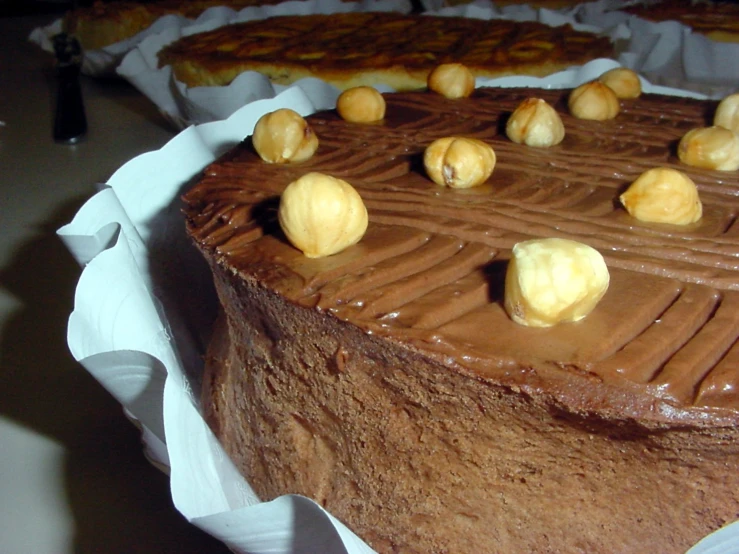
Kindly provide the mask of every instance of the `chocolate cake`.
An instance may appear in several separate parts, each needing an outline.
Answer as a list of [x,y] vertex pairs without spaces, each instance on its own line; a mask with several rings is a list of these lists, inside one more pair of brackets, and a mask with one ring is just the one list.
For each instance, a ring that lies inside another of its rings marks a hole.
[[[678,160],[675,146],[688,129],[710,125],[715,102],[647,94],[621,103],[621,113],[607,121],[578,120],[567,112],[568,91],[490,88],[453,101],[426,91],[388,94],[385,119],[375,124],[348,123],[331,110],[305,118],[320,140],[316,154],[301,163],[267,164],[258,157],[249,138],[209,167],[184,198],[188,232],[210,264],[223,311],[209,349],[202,401],[207,419],[226,450],[264,501],[292,492],[314,498],[379,552],[683,552],[704,536],[739,517],[739,173],[689,167]],[[583,320],[539,329],[514,323],[504,309],[504,279],[512,247],[525,239],[563,237],[590,245],[602,254],[610,271],[610,286],[598,306]],[[311,260],[290,244],[277,225],[277,209],[283,188],[307,172],[320,172],[346,180],[360,193],[370,215],[365,237],[338,254]],[[680,169],[696,183],[703,206],[702,219],[684,226],[639,222],[624,210],[617,198],[643,171],[658,166]],[[480,187],[457,191],[434,184],[423,170],[423,151],[432,141],[445,136],[468,136],[491,144],[498,157],[492,176]],[[514,143],[505,136],[506,119],[528,97],[543,98],[559,112],[566,131],[561,144],[542,149]]]

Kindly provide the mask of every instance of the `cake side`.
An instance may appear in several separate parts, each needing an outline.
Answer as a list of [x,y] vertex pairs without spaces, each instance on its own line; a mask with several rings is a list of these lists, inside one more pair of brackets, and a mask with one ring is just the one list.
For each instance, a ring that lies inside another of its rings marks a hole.
[[171,65],[176,78],[190,86],[227,85],[240,73],[250,70],[266,73],[275,83],[288,84],[305,77],[317,77],[342,89],[364,84],[388,84],[398,90],[423,89],[430,71],[439,64],[447,62],[464,63],[477,77],[492,77],[517,74],[541,76],[600,57],[612,56],[613,48],[607,38],[573,30],[570,26],[552,27],[539,23],[499,20],[483,21],[469,18],[362,12],[273,17],[265,20],[239,23],[182,38],[162,49],[159,55],[160,66]]
[[388,338],[367,336],[361,329],[310,308],[297,306],[248,278],[243,279],[216,263],[214,269],[227,318],[208,354],[209,385],[203,390],[207,419],[231,457],[264,501],[290,492],[313,498],[380,552],[645,552],[682,553],[704,536],[739,517],[736,463],[739,445],[736,426],[696,428],[576,411],[540,389],[501,385],[473,377],[391,342]]

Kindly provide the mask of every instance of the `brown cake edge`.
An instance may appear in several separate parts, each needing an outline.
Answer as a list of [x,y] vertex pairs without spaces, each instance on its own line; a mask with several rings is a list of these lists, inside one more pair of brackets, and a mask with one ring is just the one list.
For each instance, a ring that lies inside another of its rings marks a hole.
[[[208,86],[227,86],[243,73],[250,71],[262,73],[275,84],[288,85],[305,78],[318,78],[342,90],[358,86],[373,86],[379,83],[400,91],[416,90],[425,88],[430,70],[421,68],[411,68],[400,65],[396,65],[383,68],[369,68],[361,71],[321,69],[316,69],[296,64],[263,62],[255,60],[233,64],[210,61],[206,63],[194,59],[170,60],[164,57],[161,62],[161,66],[170,65],[176,78],[189,87]],[[499,68],[490,68],[482,66],[470,68],[476,77],[493,79],[512,75],[540,77],[544,77],[567,68],[572,64],[568,62],[546,62],[535,65],[511,65]]]
[[727,460],[739,453],[736,428],[656,423],[571,411],[548,395],[537,395],[476,379],[331,316],[293,304],[249,277],[237,274],[210,259],[225,314],[208,354],[203,399],[206,417],[227,452],[263,500],[290,493],[312,497],[380,552],[465,552],[488,551],[575,552],[638,551],[683,552],[702,537],[739,517],[739,502],[734,496],[739,476],[727,475]]

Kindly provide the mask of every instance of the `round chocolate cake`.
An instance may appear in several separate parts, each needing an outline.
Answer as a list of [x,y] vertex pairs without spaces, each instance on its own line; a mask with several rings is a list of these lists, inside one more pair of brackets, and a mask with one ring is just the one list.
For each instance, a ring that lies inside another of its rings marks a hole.
[[[263,500],[292,492],[314,498],[379,552],[683,552],[704,536],[739,517],[739,173],[693,168],[677,160],[677,143],[690,128],[710,126],[716,102],[652,95],[621,101],[621,113],[607,121],[575,119],[567,109],[568,90],[478,89],[468,98],[450,100],[431,92],[388,93],[385,119],[373,124],[350,123],[329,110],[306,118],[320,142],[314,156],[301,163],[271,164],[261,161],[249,139],[207,168],[198,183],[184,196],[188,231],[211,266],[223,310],[208,355],[203,404],[207,418],[224,447]],[[610,271],[610,288],[592,312],[581,321],[537,329],[513,322],[504,309],[504,280],[513,245],[525,240],[552,237],[573,239],[599,250]],[[359,192],[370,216],[367,230],[360,242],[332,256],[310,259],[288,242],[276,220],[280,196],[287,185],[310,171],[345,179]],[[618,197],[641,173],[655,167],[671,167],[688,175],[697,185],[704,213],[698,222],[685,225],[640,222],[626,212]],[[484,185],[464,190],[438,186],[425,173],[422,153],[433,140],[449,136],[471,137],[491,145],[497,156],[496,168]],[[538,149],[510,141],[505,134],[507,118],[528,97],[543,98],[558,111],[566,132],[561,144]]]

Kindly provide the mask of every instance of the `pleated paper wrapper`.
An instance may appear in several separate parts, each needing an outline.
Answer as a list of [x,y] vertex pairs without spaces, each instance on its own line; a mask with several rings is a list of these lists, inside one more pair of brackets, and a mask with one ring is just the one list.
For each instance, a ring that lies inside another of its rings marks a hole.
[[[713,40],[676,21],[653,22],[627,13],[618,8],[636,4],[648,4],[651,0],[598,0],[594,2],[583,3],[570,12],[577,21],[606,30],[616,27],[625,27],[629,36],[634,38],[634,50],[651,52],[641,63],[641,72],[653,82],[668,86],[691,89],[705,94],[713,98],[720,98],[728,94],[739,91],[739,42],[721,42]],[[700,10],[704,0],[693,0],[696,11]]]

